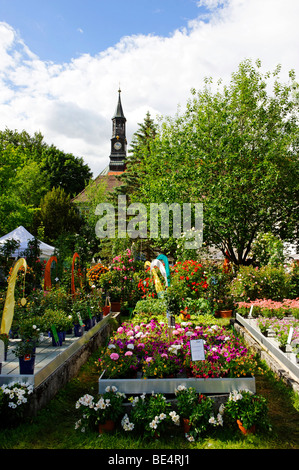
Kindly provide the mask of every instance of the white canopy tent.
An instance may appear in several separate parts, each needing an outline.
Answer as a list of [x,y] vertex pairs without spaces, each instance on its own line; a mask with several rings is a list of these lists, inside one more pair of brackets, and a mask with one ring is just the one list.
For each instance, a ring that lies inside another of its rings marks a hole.
[[[28,248],[28,241],[33,240],[35,237],[22,226],[19,226],[18,228],[0,238],[0,247],[8,240],[14,240],[20,243],[19,247],[11,256],[14,258],[19,258],[21,254],[24,250]],[[43,258],[48,258],[54,254],[55,248],[39,240],[40,244],[39,247],[41,252],[40,257]]]

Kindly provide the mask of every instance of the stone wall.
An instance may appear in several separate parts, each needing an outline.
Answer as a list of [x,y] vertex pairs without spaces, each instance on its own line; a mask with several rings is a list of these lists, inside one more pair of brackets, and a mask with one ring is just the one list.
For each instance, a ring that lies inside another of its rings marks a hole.
[[50,401],[57,393],[61,389],[73,378],[77,375],[81,367],[98,348],[105,344],[111,333],[118,325],[119,319],[119,313],[112,318],[99,323],[94,333],[90,329],[89,335],[85,334],[82,338],[86,337],[86,340],[83,340],[81,346],[72,354],[41,383],[35,389],[31,401],[29,412],[30,415],[35,415],[42,408],[47,405]]

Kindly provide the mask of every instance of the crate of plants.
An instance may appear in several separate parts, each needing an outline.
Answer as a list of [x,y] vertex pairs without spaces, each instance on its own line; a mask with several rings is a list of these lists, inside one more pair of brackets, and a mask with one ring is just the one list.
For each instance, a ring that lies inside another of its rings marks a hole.
[[[258,365],[255,357],[246,347],[242,340],[235,336],[232,330],[218,324],[202,324],[198,322],[182,322],[169,326],[166,316],[161,315],[145,322],[124,322],[110,338],[108,346],[101,349],[98,362],[99,368],[99,393],[103,393],[107,386],[115,386],[123,393],[166,393],[173,394],[178,385],[182,384],[188,387],[193,387],[201,393],[214,394],[225,394],[235,390],[246,389],[255,392],[255,375],[258,369]],[[193,356],[191,346],[193,341],[202,345],[204,355],[198,360]]]

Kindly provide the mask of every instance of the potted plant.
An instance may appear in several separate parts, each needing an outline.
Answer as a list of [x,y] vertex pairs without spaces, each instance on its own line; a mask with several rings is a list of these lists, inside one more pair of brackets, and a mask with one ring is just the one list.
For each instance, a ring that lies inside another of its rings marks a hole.
[[73,319],[72,315],[67,315],[66,311],[60,310],[51,310],[46,310],[43,318],[47,331],[49,331],[52,338],[52,342],[53,346],[61,346],[64,339],[64,333],[72,327],[73,323]]
[[177,402],[177,406],[179,414],[182,418],[184,431],[188,438],[192,437],[192,440],[203,433],[207,429],[209,425],[214,423],[210,419],[213,415],[213,408],[214,406],[213,401],[210,397],[200,394],[192,387],[187,388],[183,385],[180,385],[175,391]]
[[[171,411],[171,404],[166,399],[164,395],[160,393],[153,393],[150,395],[143,395],[135,397],[130,397],[129,400],[132,404],[129,420],[128,418],[122,421],[123,429],[126,425],[126,430],[130,430],[134,428],[137,432],[143,433],[147,436],[158,438],[160,437],[161,433],[165,431],[171,422],[174,422],[177,426],[179,423],[179,418],[175,411]],[[129,429],[130,422],[131,424]]]
[[11,427],[12,423],[20,424],[20,419],[22,419],[26,416],[29,405],[30,395],[34,394],[33,393],[33,385],[22,382],[14,381],[7,384],[3,384],[0,389],[1,395],[1,422]]
[[30,340],[30,341],[38,343],[42,334],[43,334],[44,329],[43,328],[43,321],[42,317],[38,316],[31,316],[29,317],[24,317],[19,320],[19,324],[18,333],[19,337],[23,340]]
[[264,429],[269,428],[268,415],[268,408],[266,399],[262,396],[254,394],[249,391],[235,391],[231,392],[225,406],[225,414],[230,420],[237,424],[242,433],[245,434],[254,433],[257,427]]
[[117,420],[123,413],[123,404],[126,397],[125,394],[118,392],[115,386],[105,388],[105,394],[99,395],[96,399],[91,395],[87,394],[81,397],[76,403],[76,409],[83,409],[82,418],[76,422],[75,428],[84,431],[87,426],[93,429],[98,425],[100,434],[106,431],[112,431]]
[[198,392],[192,387],[187,388],[187,387],[183,385],[179,385],[175,391],[177,403],[178,412],[182,420],[183,427],[185,433],[189,433],[191,427],[190,418],[198,402]]
[[26,339],[28,340],[22,340],[17,344],[13,350],[14,355],[19,358],[19,370],[21,375],[34,375],[35,357],[36,353],[37,341],[33,340]]

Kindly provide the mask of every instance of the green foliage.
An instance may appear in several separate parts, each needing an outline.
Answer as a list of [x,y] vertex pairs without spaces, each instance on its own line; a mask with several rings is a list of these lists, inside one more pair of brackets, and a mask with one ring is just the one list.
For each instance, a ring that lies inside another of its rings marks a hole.
[[284,262],[283,246],[283,242],[277,237],[271,233],[260,233],[256,238],[252,244],[252,253],[254,261],[260,266],[270,265],[273,266],[278,266]]
[[[279,67],[271,73],[261,73],[259,61],[255,65],[249,60],[244,60],[232,76],[229,86],[219,85],[215,92],[212,79],[206,81],[204,88],[198,91],[193,90],[184,113],[179,113],[173,118],[166,117],[159,122],[156,135],[148,149],[147,158],[143,161],[137,190],[131,194],[131,200],[144,203],[149,209],[149,203],[203,203],[204,239],[207,244],[219,248],[236,265],[247,264],[253,240],[259,232],[274,232],[283,240],[296,238],[295,230],[298,223],[298,119],[296,93],[298,86],[294,79],[294,74],[290,72],[290,81],[286,84],[280,83],[279,77],[280,71]],[[176,244],[173,238],[163,239],[151,240],[151,246],[165,253],[175,254]]]
[[164,299],[147,299],[145,300],[139,300],[136,304],[135,308],[134,309],[134,318],[135,316],[136,315],[141,315],[143,314],[153,316],[166,314],[166,303]]
[[39,132],[31,136],[25,131],[19,132],[7,129],[0,132],[0,184],[1,188],[0,201],[0,234],[5,234],[20,225],[31,227],[33,232],[38,230],[35,218],[39,210],[39,205],[42,197],[55,186],[63,187],[67,194],[74,195],[82,190],[91,176],[91,172],[82,159],[74,157],[70,154],[65,154],[54,147],[50,147],[43,141],[43,137]]
[[38,216],[39,222],[43,224],[44,230],[45,240],[50,243],[54,243],[60,235],[71,234],[76,233],[79,229],[81,223],[81,219],[75,207],[72,205],[70,197],[63,188],[57,187],[59,188],[54,188],[45,195],[41,202],[40,208],[40,212]]
[[251,266],[241,266],[238,273],[231,286],[231,291],[236,301],[244,301],[260,299],[270,299],[279,301],[288,298],[291,290],[291,278],[286,272],[283,266],[276,267],[274,266],[268,265],[260,268]]
[[248,391],[241,391],[239,392],[235,391],[230,393],[229,398],[225,406],[225,416],[234,421],[240,420],[243,426],[247,430],[249,429],[254,425],[264,430],[269,428],[268,413],[268,407],[267,400],[262,395],[255,395]]

